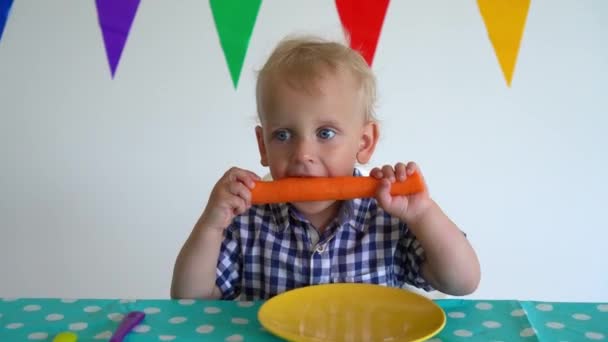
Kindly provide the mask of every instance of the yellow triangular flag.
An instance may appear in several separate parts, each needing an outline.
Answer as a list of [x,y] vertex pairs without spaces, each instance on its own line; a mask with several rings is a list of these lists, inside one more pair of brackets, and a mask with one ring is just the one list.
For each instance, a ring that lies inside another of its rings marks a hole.
[[478,5],[490,39],[492,43],[499,62],[508,85],[510,87],[521,40],[525,26],[530,0],[478,0]]

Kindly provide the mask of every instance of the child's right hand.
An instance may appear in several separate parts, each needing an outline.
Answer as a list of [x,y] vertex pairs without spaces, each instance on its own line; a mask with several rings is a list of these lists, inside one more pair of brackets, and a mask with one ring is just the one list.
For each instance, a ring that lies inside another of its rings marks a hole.
[[235,216],[243,213],[251,207],[251,190],[256,186],[254,182],[261,179],[256,174],[250,171],[234,167],[226,172],[213,188],[206,207],[201,217],[201,224],[208,229],[215,229],[222,231],[229,225]]

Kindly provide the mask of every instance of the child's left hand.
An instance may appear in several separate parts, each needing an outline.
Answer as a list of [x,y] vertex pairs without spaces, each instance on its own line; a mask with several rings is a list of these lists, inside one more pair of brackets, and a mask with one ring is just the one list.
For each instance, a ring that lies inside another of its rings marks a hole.
[[399,218],[403,221],[408,224],[417,219],[432,203],[426,184],[423,192],[405,196],[391,196],[390,191],[392,183],[403,181],[409,176],[416,172],[424,179],[418,166],[414,162],[410,162],[406,165],[400,162],[394,166],[386,165],[381,168],[375,167],[369,175],[378,179],[383,179],[376,195],[376,198],[379,204],[385,211],[391,215]]

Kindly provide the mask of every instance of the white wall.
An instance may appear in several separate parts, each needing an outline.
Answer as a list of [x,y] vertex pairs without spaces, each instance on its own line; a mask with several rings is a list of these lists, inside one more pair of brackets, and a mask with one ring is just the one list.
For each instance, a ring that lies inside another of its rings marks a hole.
[[[330,38],[340,37],[339,20],[332,1],[263,1],[238,88],[234,90],[206,1],[142,2],[115,78],[111,80],[93,1],[51,1],[15,1],[0,47],[0,296],[167,298],[174,259],[201,211],[213,184],[229,166],[237,165],[262,174],[254,139],[254,70],[259,68],[275,43],[288,33],[321,33]],[[467,234],[478,252],[484,270],[480,289],[471,297],[579,301],[608,301],[608,226],[606,218],[608,122],[608,44],[608,3],[602,0],[574,1],[532,1],[512,88],[507,88],[474,1],[391,1],[374,63],[379,81],[380,103],[377,111],[383,122],[383,138],[371,165],[416,160],[423,169],[434,197]]]

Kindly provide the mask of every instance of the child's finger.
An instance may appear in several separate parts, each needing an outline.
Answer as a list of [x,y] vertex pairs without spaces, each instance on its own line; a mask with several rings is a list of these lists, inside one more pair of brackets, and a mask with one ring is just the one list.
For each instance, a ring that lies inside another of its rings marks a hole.
[[370,176],[374,177],[378,179],[382,178],[383,175],[381,170],[377,167],[374,167],[370,172]]
[[258,176],[258,175],[251,171],[245,170],[244,170],[252,179],[257,181],[262,179],[261,178],[261,177]]
[[403,163],[400,162],[395,165],[395,169],[396,177],[399,181],[405,181],[406,177],[407,179],[406,170],[406,165]]
[[376,198],[381,207],[385,208],[386,207],[387,207],[391,200],[390,190],[391,186],[391,182],[387,179],[383,179],[378,187],[377,193],[376,194]]
[[251,192],[248,187],[244,184],[240,182],[233,182],[229,184],[229,192],[233,195],[237,196],[243,199],[246,203],[250,203],[251,201]]
[[389,182],[394,182],[395,180],[395,174],[392,166],[390,165],[385,165],[384,167],[383,165],[382,171],[384,178],[385,178],[391,181]]
[[234,214],[237,215],[244,213],[247,210],[248,206],[244,199],[238,196],[232,196],[228,199],[228,203]]
[[407,166],[406,167],[406,171],[407,175],[411,175],[417,171],[418,169],[418,167],[416,163],[414,162],[408,162]]
[[253,173],[249,171],[241,169],[236,169],[234,172],[234,179],[239,181],[246,185],[248,188],[252,189],[255,185],[255,181],[260,179]]

